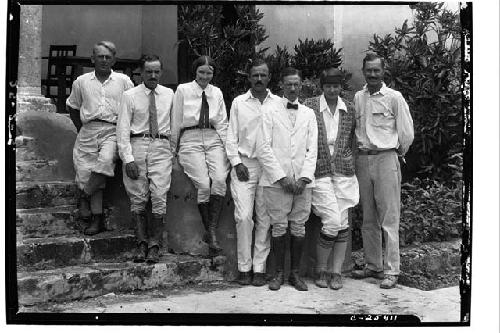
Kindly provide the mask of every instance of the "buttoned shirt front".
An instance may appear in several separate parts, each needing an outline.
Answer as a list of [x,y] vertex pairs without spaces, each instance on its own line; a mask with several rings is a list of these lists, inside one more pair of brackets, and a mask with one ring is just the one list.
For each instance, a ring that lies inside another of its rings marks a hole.
[[66,105],[72,108],[80,111],[80,118],[83,124],[87,123],[90,121],[98,119],[114,123],[116,123],[121,100],[124,91],[125,91],[135,86],[127,75],[112,71],[108,78],[102,83],[98,80],[94,71],[79,76],[73,83],[71,93],[66,101]]
[[330,109],[324,96],[325,95],[320,95],[320,111],[323,117],[327,134],[327,141],[329,149],[331,155],[333,155],[336,141],[338,135],[339,119],[339,113],[341,109],[346,112],[347,108],[343,100],[339,96],[338,98],[336,108],[333,114]]
[[205,91],[209,108],[209,122],[214,127],[222,141],[225,144],[227,133],[228,120],[227,119],[227,113],[222,93],[220,89],[210,84],[204,89],[195,81],[178,85],[175,93],[172,112],[173,116],[172,121],[172,138],[175,145],[178,141],[181,129],[194,126],[198,126],[200,114],[203,90]]
[[296,120],[294,126],[289,116],[289,110],[286,109],[286,103],[281,102],[276,108],[262,114],[262,119],[261,133],[257,140],[257,155],[263,169],[263,173],[260,182],[260,186],[266,186],[279,187],[280,185],[276,183],[280,179],[287,176],[297,180],[303,177],[312,181],[306,187],[314,187],[314,172],[316,167],[317,151],[317,140],[318,132],[316,118],[313,110],[299,103],[296,115]]
[[[144,134],[149,133],[149,103],[152,91],[143,84],[140,85],[127,91],[123,94],[117,126],[117,141],[120,157],[125,164],[134,161],[130,141],[130,134]],[[158,133],[167,136],[171,136],[171,112],[174,94],[172,89],[159,85],[154,89],[158,126]]]
[[371,95],[366,86],[355,94],[354,101],[356,113],[356,127],[355,132],[358,143],[358,148],[366,150],[374,150],[397,149],[404,155],[408,150],[414,138],[413,122],[408,105],[401,93],[382,84],[381,90]]
[[228,158],[233,167],[241,163],[241,156],[252,158],[256,158],[256,139],[260,129],[262,118],[262,114],[276,107],[281,102],[281,98],[273,94],[268,90],[267,96],[261,104],[258,98],[252,96],[251,89],[244,94],[238,96],[233,100],[230,112],[228,132],[227,133],[226,150]]

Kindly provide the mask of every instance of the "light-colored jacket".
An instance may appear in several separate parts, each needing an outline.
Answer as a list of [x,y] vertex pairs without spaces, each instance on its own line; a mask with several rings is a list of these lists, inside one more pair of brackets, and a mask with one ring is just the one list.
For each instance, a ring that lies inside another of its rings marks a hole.
[[313,110],[301,104],[300,103],[294,127],[288,115],[288,112],[283,104],[279,104],[279,106],[269,112],[263,113],[261,127],[261,133],[258,137],[257,144],[257,157],[263,169],[263,173],[260,180],[260,186],[277,187],[281,186],[277,181],[286,176],[292,177],[296,180],[303,177],[307,178],[312,181],[306,187],[314,187],[314,174],[316,165],[317,153],[317,136],[318,134],[316,118]]

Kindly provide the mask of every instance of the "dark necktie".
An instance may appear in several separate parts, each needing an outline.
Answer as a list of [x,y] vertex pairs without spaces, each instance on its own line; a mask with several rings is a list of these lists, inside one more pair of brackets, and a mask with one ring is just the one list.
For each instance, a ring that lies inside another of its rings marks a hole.
[[158,134],[158,127],[157,114],[155,98],[155,91],[151,90],[150,94],[149,107],[149,132],[151,137],[156,137]]
[[202,95],[202,101],[200,114],[199,123],[199,127],[202,128],[209,128],[210,125],[209,120],[209,104],[208,104],[205,92],[203,90]]
[[293,109],[298,110],[298,104],[293,104],[288,102],[287,105],[286,109],[287,108],[288,109]]

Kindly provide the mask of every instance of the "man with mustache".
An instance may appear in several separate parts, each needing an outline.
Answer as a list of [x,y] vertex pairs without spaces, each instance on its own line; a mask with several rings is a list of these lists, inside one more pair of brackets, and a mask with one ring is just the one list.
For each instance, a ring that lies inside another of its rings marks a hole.
[[104,222],[102,210],[103,190],[107,177],[113,177],[117,157],[116,134],[116,124],[120,102],[124,91],[134,86],[129,77],[124,74],[115,72],[111,69],[116,60],[116,47],[112,42],[102,41],[94,45],[91,59],[95,67],[94,71],[79,76],[73,83],[71,93],[66,102],[67,109],[78,132],[73,151],[73,159],[76,176],[75,181],[79,191],[79,216],[90,225],[83,231],[87,235],[94,235],[104,230]]
[[[279,105],[281,98],[271,93],[267,86],[270,80],[269,68],[266,62],[260,59],[253,62],[249,71],[249,80],[251,87],[246,93],[238,96],[234,99],[231,107],[226,145],[227,156],[233,168],[231,174],[231,192],[235,208],[234,214],[236,223],[238,267],[239,274],[237,282],[244,285],[262,286],[266,284],[265,275],[266,260],[270,249],[270,237],[269,233],[270,223],[265,207],[263,195],[263,188],[258,184],[262,171],[256,155],[256,141],[262,118],[262,114]],[[252,233],[255,226],[255,237],[252,256]],[[255,224],[253,219],[254,205],[255,207]]]
[[[400,166],[397,155],[405,156],[414,138],[413,122],[408,105],[402,95],[397,91],[387,87],[383,81],[385,68],[383,57],[370,53],[363,59],[363,73],[367,83],[362,90],[357,92],[354,98],[356,117],[356,124],[355,133],[358,144],[358,151],[355,168],[360,190],[360,197],[363,213],[363,220],[362,231],[365,269],[351,272],[354,278],[374,277],[383,280],[379,287],[387,289],[395,287],[400,273],[399,234],[401,180]],[[385,241],[385,252],[382,256],[382,235]]]
[[[163,86],[158,83],[162,73],[162,63],[157,55],[147,55],[142,58],[141,75],[144,83],[124,93],[121,105],[121,112],[118,117],[117,132],[119,153],[123,163],[123,182],[131,203],[131,211],[136,228],[137,246],[137,252],[134,262],[158,263],[159,259],[159,250],[162,243],[163,233],[163,218],[166,213],[166,201],[167,193],[170,187],[173,154],[171,144],[171,111],[174,93],[171,89]],[[145,206],[151,196],[152,210],[151,219],[147,219]]]
[[280,83],[285,95],[279,106],[263,114],[262,127],[257,146],[257,154],[259,161],[262,165],[263,172],[260,183],[264,188],[264,196],[267,212],[270,218],[272,227],[271,250],[274,256],[276,268],[276,272],[273,278],[269,283],[269,290],[278,290],[284,282],[284,268],[286,248],[286,231],[290,228],[290,243],[291,265],[289,283],[300,291],[308,291],[307,284],[300,278],[299,271],[305,235],[305,223],[308,219],[311,211],[312,189],[315,179],[314,175],[317,157],[317,137],[318,133],[316,117],[313,110],[299,103],[298,98],[301,87],[301,72],[294,68],[285,68],[281,73]]

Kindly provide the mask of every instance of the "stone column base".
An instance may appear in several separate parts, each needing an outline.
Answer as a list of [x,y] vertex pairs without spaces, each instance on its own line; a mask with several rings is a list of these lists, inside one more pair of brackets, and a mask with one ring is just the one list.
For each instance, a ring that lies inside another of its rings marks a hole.
[[26,111],[51,112],[56,112],[56,105],[52,103],[51,99],[40,95],[36,96],[37,95],[22,95],[18,94],[16,98],[17,107],[16,108],[16,113],[21,113]]

